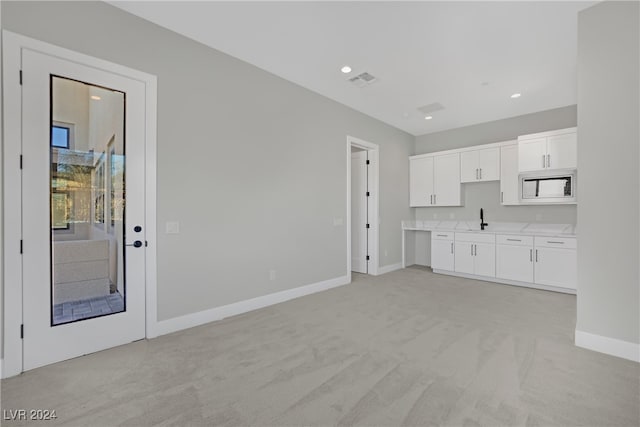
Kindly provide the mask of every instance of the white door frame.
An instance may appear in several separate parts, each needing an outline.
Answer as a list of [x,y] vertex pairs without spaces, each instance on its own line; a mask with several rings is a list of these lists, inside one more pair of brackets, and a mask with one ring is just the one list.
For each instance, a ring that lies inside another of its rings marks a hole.
[[346,148],[347,175],[346,179],[347,193],[347,211],[346,215],[347,223],[347,276],[351,278],[351,182],[351,146],[356,147],[368,152],[369,165],[368,174],[368,190],[370,193],[368,200],[368,213],[370,226],[369,230],[368,249],[369,258],[368,270],[368,274],[377,276],[379,267],[379,164],[379,145],[353,137],[347,135]]
[[4,354],[1,371],[3,379],[23,372],[23,347],[20,332],[23,316],[22,256],[19,249],[22,236],[21,175],[20,160],[22,142],[21,127],[22,95],[20,81],[21,53],[24,48],[119,75],[142,82],[145,86],[145,205],[146,238],[148,243],[145,253],[145,272],[146,338],[157,337],[157,310],[156,189],[156,145],[157,77],[152,75],[4,30],[2,34],[3,52],[3,138],[4,157],[3,162],[3,211],[4,298],[3,302],[4,314],[3,322]]

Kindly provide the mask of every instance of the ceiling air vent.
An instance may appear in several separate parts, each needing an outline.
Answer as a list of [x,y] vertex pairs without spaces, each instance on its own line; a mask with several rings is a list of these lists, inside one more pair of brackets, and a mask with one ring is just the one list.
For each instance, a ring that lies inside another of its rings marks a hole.
[[437,102],[430,104],[420,107],[416,108],[424,115],[429,115],[434,112],[439,111],[444,109],[443,105]]
[[348,79],[351,83],[358,87],[363,87],[373,83],[378,80],[377,79],[377,78],[367,72],[364,72],[354,77]]

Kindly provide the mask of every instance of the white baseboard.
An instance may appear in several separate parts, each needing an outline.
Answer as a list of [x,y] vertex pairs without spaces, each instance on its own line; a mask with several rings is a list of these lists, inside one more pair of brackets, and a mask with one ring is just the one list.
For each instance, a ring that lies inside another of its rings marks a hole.
[[402,269],[402,263],[394,263],[396,264],[392,264],[381,267],[378,268],[378,275],[386,274],[387,273],[401,269]]
[[575,345],[579,347],[630,360],[640,363],[640,344],[634,343],[581,331],[575,329]]
[[163,335],[208,323],[287,301],[293,299],[312,294],[350,283],[350,277],[346,275],[296,288],[270,294],[198,312],[158,322],[156,326],[156,331],[158,335]]

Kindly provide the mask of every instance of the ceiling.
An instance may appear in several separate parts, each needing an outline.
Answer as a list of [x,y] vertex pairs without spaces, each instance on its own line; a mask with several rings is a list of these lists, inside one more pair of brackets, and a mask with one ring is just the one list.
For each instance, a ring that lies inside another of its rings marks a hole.
[[[143,1],[139,2],[110,2],[117,7],[245,61],[412,134],[419,135],[575,104],[576,96],[577,13],[595,2],[314,2],[168,2]],[[367,71],[378,79],[374,83],[360,88],[350,83],[348,78]],[[425,120],[418,107],[440,102],[445,109],[431,113],[433,120]],[[343,65],[349,65],[353,71],[348,75],[341,72]],[[511,99],[513,93],[522,93],[521,98]]]

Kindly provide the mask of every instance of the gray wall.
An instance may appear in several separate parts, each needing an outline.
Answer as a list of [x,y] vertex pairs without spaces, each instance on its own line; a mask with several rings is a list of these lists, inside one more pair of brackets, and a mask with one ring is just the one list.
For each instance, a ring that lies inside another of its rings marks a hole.
[[[236,59],[103,3],[2,2],[2,25],[6,29],[130,67],[158,75],[158,313],[161,320],[346,275],[346,226],[333,226],[334,218],[346,219],[347,134],[380,145],[380,266],[401,262],[400,220],[413,217],[408,205],[408,168],[406,158],[412,153],[414,138],[410,135]],[[165,221],[180,221],[180,235],[164,234]],[[269,270],[277,270],[275,281],[269,281]]]
[[[574,105],[566,107],[489,122],[426,135],[417,136],[415,146],[415,154],[420,154],[516,139],[521,135],[577,126],[577,109]],[[499,199],[500,195],[499,182],[463,183],[464,207],[416,208],[416,220],[437,219],[479,219],[479,209],[484,208],[486,221],[519,222],[576,223],[576,205],[552,206],[502,206]],[[579,186],[581,190],[583,184],[579,177]]]
[[578,217],[579,222],[577,330],[635,343],[640,343],[640,282],[639,269],[640,262],[639,235],[640,231],[639,158],[640,133],[639,128],[640,25],[639,20],[640,9],[638,2],[603,2],[579,13],[578,30],[578,90],[580,142],[578,157],[581,190]]

